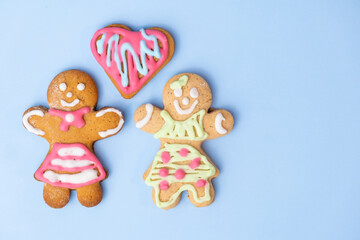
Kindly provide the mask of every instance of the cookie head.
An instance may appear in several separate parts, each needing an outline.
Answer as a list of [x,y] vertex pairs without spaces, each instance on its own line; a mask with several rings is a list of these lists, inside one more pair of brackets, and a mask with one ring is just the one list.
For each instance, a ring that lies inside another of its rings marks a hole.
[[70,70],[61,73],[56,76],[49,85],[47,95],[48,103],[51,108],[68,111],[72,111],[77,110],[83,107],[90,107],[91,110],[96,106],[97,100],[97,88],[95,83],[89,75],[84,72],[77,70]]
[[212,101],[212,96],[210,88],[206,81],[201,77],[195,74],[189,73],[182,73],[184,74],[179,74],[171,78],[167,83],[164,88],[163,95],[164,107],[170,114],[174,119],[179,120],[184,120],[188,118],[202,109],[206,111],[210,108]]

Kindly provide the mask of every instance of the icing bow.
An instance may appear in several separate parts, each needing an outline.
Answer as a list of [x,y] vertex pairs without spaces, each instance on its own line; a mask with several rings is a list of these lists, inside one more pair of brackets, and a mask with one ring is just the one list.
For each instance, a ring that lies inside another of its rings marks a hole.
[[53,116],[57,116],[62,118],[62,122],[60,124],[60,130],[63,131],[68,131],[68,130],[71,125],[77,127],[77,128],[81,128],[85,126],[85,122],[82,116],[90,111],[89,107],[84,107],[75,111],[65,111],[54,109],[49,109],[49,114]]

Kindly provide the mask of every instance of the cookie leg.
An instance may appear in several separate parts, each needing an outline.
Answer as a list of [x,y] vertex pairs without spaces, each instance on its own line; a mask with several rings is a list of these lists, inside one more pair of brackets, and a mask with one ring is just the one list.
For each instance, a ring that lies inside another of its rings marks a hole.
[[183,190],[179,189],[185,184],[181,183],[172,183],[167,190],[160,190],[159,187],[154,187],[153,190],[153,200],[156,205],[160,208],[166,210],[170,209],[174,207],[179,203],[181,199],[181,195]]
[[60,187],[56,187],[52,186],[49,184],[45,183],[43,191],[43,197],[45,201],[50,207],[55,208],[61,208],[65,206],[69,201],[70,197],[70,189]]
[[193,204],[197,207],[202,207],[210,205],[214,200],[215,194],[215,192],[213,186],[211,182],[207,182],[205,186],[197,187],[196,188],[196,183],[191,184],[194,186],[195,191],[189,190],[188,191],[188,197],[192,204]]
[[99,182],[96,182],[96,183],[83,187],[75,189],[77,190],[77,197],[79,201],[83,206],[88,207],[92,207],[97,205],[101,202],[102,198],[102,189]]

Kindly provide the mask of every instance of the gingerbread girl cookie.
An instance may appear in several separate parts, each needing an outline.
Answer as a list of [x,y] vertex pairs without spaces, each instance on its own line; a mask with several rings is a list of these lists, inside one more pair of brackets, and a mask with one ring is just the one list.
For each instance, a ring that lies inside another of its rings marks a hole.
[[41,106],[29,108],[23,115],[23,124],[27,130],[46,139],[50,145],[49,151],[44,161],[34,175],[34,178],[45,183],[43,194],[44,200],[50,207],[57,208],[62,208],[68,203],[70,196],[70,190],[76,190],[78,199],[81,204],[87,207],[96,206],[102,199],[102,190],[99,182],[107,178],[107,173],[95,155],[93,147],[95,141],[114,135],[120,131],[124,123],[124,119],[120,111],[114,108],[108,107],[103,108],[99,111],[95,111],[98,97],[96,84],[88,74],[78,70],[69,70],[59,74],[53,79],[48,88],[47,97],[50,109]]
[[185,73],[174,76],[170,79],[165,86],[163,92],[164,111],[150,104],[146,104],[139,107],[135,112],[134,119],[137,127],[147,132],[154,134],[154,138],[159,138],[161,142],[161,147],[151,165],[145,173],[143,177],[146,184],[153,187],[153,199],[155,204],[162,209],[169,209],[174,207],[179,203],[182,191],[188,191],[190,200],[195,206],[200,207],[207,206],[213,202],[215,193],[211,180],[219,175],[219,171],[210,160],[201,147],[202,142],[208,139],[212,139],[226,135],[233,129],[233,117],[228,111],[220,109],[218,110],[210,109],[212,101],[212,96],[211,91],[206,81],[198,75],[190,73]]

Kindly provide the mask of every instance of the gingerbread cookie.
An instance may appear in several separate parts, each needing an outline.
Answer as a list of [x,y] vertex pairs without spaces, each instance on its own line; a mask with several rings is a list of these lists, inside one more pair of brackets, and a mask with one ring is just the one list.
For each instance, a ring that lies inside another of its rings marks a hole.
[[155,204],[162,209],[169,209],[175,207],[180,200],[182,191],[188,191],[190,200],[195,206],[200,207],[207,206],[213,202],[215,194],[211,180],[218,176],[219,171],[214,165],[201,147],[202,142],[208,139],[212,139],[226,135],[233,129],[233,117],[228,111],[220,109],[218,110],[210,109],[212,101],[212,93],[206,81],[198,75],[191,73],[182,73],[171,78],[164,87],[163,94],[164,111],[150,104],[146,104],[139,107],[135,112],[134,119],[137,127],[147,132],[154,134],[154,138],[159,138],[161,142],[161,147],[151,165],[145,173],[143,177],[146,184],[153,187],[153,199]]
[[155,27],[147,29],[142,29],[137,32],[131,31],[128,26],[117,24],[113,24],[99,30],[95,33],[91,41],[91,50],[96,60],[104,69],[115,86],[124,98],[128,99],[133,97],[143,87],[171,60],[174,52],[174,42],[172,37],[168,32],[161,28]]
[[68,203],[70,196],[70,190],[77,190],[77,196],[80,203],[87,207],[96,206],[102,199],[102,190],[99,182],[107,178],[107,173],[95,155],[93,147],[95,141],[112,136],[120,131],[124,123],[124,119],[120,111],[114,108],[108,107],[103,108],[99,111],[95,111],[98,97],[96,84],[88,74],[78,70],[69,70],[59,74],[53,79],[48,88],[47,97],[50,109],[41,106],[29,108],[23,115],[23,124],[27,130],[46,139],[50,145],[49,151],[45,159],[34,175],[34,178],[45,183],[43,194],[44,200],[50,207],[57,208],[62,208]]

